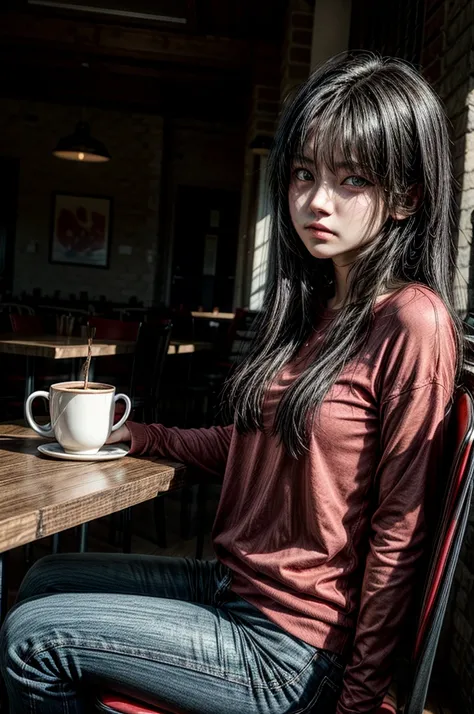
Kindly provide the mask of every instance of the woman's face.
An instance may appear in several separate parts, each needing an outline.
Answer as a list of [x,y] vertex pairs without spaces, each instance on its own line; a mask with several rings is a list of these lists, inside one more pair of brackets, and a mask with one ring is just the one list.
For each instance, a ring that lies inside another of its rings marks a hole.
[[354,173],[341,161],[336,163],[335,174],[325,167],[316,172],[313,155],[312,141],[304,151],[304,158],[293,163],[291,180],[289,190],[289,205],[291,218],[295,229],[310,254],[317,258],[332,259],[335,265],[347,265],[353,261],[362,247],[373,239],[382,226],[386,218],[386,211],[380,204],[375,186],[364,176],[363,172]]

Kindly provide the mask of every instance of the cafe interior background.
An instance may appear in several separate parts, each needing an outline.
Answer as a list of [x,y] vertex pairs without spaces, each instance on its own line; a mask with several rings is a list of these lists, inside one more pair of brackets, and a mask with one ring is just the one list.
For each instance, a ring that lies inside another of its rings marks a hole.
[[[474,2],[464,0],[226,0],[6,0],[0,11],[0,333],[38,333],[52,337],[83,336],[87,322],[115,320],[129,339],[135,325],[172,323],[171,340],[196,347],[193,351],[166,355],[153,414],[162,423],[183,426],[209,426],[224,420],[217,397],[223,382],[250,342],[253,321],[262,303],[268,259],[268,199],[265,174],[268,152],[282,106],[315,65],[346,48],[363,48],[401,57],[419,66],[444,100],[452,125],[453,151],[459,188],[457,297],[461,315],[469,316],[472,304],[471,215],[474,207],[473,78]],[[166,531],[155,537],[152,514],[145,505],[134,534],[134,551],[193,555],[197,529],[206,531],[205,557],[212,557],[209,533],[219,491],[218,484],[209,484],[204,511],[198,509],[198,488],[189,487],[166,498]],[[444,651],[446,663],[464,698],[463,712],[473,706],[474,609],[467,604],[474,589],[474,526],[471,522],[459,567]],[[0,420],[22,419],[25,378],[24,358],[0,353]],[[133,369],[133,356],[95,359],[95,373],[127,392]],[[69,362],[38,359],[35,374],[36,389],[69,377]],[[109,537],[107,524],[96,523],[90,532],[90,549],[121,549]],[[36,556],[49,546],[37,543]]]

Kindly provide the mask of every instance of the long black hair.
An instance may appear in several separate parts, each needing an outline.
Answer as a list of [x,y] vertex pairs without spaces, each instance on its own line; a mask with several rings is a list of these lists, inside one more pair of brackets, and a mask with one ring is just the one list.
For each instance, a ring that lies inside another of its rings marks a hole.
[[[253,346],[229,382],[226,395],[239,433],[263,428],[262,407],[264,395],[275,375],[294,356],[311,331],[317,307],[325,305],[333,287],[333,261],[314,258],[304,247],[290,220],[288,194],[293,163],[309,140],[314,143],[315,165],[333,167],[341,159],[358,174],[362,165],[366,178],[373,182],[389,216],[375,238],[361,250],[351,269],[347,299],[328,329],[315,360],[286,391],[276,412],[274,427],[291,456],[298,457],[308,446],[308,416],[314,415],[346,364],[357,356],[369,333],[376,297],[404,284],[415,281],[427,285],[441,297],[452,317],[458,341],[458,378],[462,362],[462,327],[454,306],[454,279],[456,263],[456,244],[453,234],[455,213],[449,137],[446,118],[440,101],[428,84],[412,67],[401,61],[365,53],[334,57],[312,74],[283,112],[269,160],[269,183],[272,202],[269,275],[266,294]],[[415,186],[420,194],[416,210],[409,202]],[[403,211],[403,220],[389,217]]]

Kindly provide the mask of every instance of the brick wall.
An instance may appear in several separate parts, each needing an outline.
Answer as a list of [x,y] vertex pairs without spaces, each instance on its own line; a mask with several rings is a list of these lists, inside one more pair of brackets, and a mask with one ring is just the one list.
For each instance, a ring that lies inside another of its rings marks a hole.
[[384,3],[379,0],[352,0],[352,13],[350,39],[349,46],[353,49],[365,49],[377,52],[385,56],[394,56],[402,58],[416,65],[419,64],[422,39],[423,37],[424,0],[396,0],[396,2]]
[[[443,99],[452,127],[454,170],[458,188],[458,275],[456,283],[457,306],[462,314],[469,305],[473,309],[474,282],[473,261],[471,246],[472,227],[471,219],[474,209],[474,83],[471,75],[474,68],[472,52],[474,36],[474,0],[426,0],[424,36],[421,60],[423,72]],[[455,684],[452,691],[457,693],[460,710],[465,714],[474,714],[474,508],[472,508],[466,536],[455,577],[455,581],[438,655],[442,661],[448,662]]]
[[[472,227],[471,219],[474,209],[474,58],[474,0],[400,0],[389,14],[384,5],[376,0],[353,0],[353,13],[350,45],[405,58],[421,68],[422,72],[444,101],[447,113],[450,120],[455,174],[458,184],[458,277],[456,283],[456,297],[459,313],[464,314],[468,306],[474,310],[474,262],[471,246]],[[471,509],[471,517],[456,576],[443,634],[438,653],[445,681],[449,682],[449,667],[454,674],[453,692],[459,693],[459,710],[466,714],[474,714],[474,509]]]
[[[50,294],[55,290],[61,290],[63,297],[86,289],[91,298],[104,294],[111,300],[122,301],[133,295],[146,302],[152,300],[155,270],[162,141],[162,117],[94,109],[87,112],[93,135],[105,142],[113,158],[108,164],[82,164],[57,159],[50,155],[59,138],[71,132],[81,115],[80,108],[13,100],[0,100],[0,154],[20,158],[19,198],[15,253],[14,293],[40,286],[44,294]],[[48,259],[51,224],[51,195],[53,191],[110,196],[114,199],[113,228],[110,251],[110,266],[108,270],[50,264]],[[121,254],[118,248],[122,245],[132,246],[132,255]]]
[[294,88],[307,79],[310,71],[313,28],[313,11],[312,4],[306,0],[290,0],[288,7],[282,56],[281,80],[280,91],[281,100],[285,101]]
[[456,284],[457,304],[462,314],[468,306],[474,307],[474,285],[473,258],[470,245],[472,232],[471,215],[474,208],[474,83],[471,75],[474,68],[472,50],[474,38],[474,0],[427,0],[422,62],[423,72],[443,99],[452,127],[454,170],[458,186],[458,276]]

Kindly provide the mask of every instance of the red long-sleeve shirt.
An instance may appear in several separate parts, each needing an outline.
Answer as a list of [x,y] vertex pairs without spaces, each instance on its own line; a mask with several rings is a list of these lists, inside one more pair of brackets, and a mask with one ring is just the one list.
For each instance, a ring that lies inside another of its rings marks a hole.
[[392,675],[393,655],[410,602],[417,564],[423,552],[426,530],[424,521],[427,480],[435,479],[443,445],[443,423],[454,385],[456,350],[452,321],[440,298],[423,286],[411,285],[393,294],[375,306],[373,328],[360,358],[348,364],[326,398],[313,425],[308,452],[296,461],[288,456],[278,438],[270,434],[276,408],[283,392],[312,359],[312,350],[335,313],[325,310],[311,339],[275,380],[264,401],[264,430],[241,435],[232,426],[186,430],[128,423],[132,434],[132,453],[157,455],[171,458],[223,477],[223,487],[212,534],[217,557],[234,572],[232,589],[293,635],[317,647],[349,655],[337,714],[360,714],[374,711],[383,697]]

